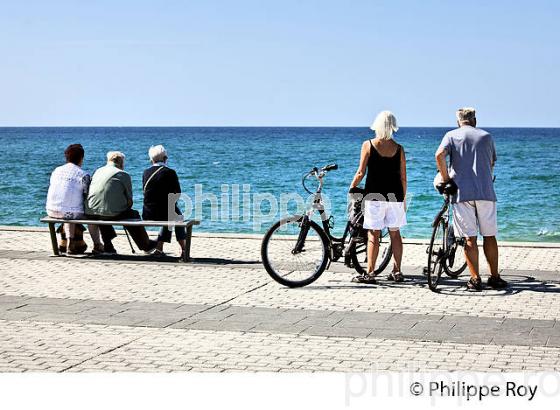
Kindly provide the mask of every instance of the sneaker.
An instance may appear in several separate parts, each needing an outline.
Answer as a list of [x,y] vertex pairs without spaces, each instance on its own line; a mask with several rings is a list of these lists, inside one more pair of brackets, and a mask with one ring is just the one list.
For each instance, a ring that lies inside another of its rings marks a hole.
[[74,240],[70,239],[68,249],[68,254],[73,255],[84,254],[88,247],[86,243],[82,240]]
[[103,253],[105,254],[112,255],[116,255],[117,253],[116,249],[111,245],[111,246],[104,245],[104,249]]
[[92,250],[92,254],[95,255],[103,254],[104,252],[104,246],[101,244],[94,244],[94,246]]
[[478,291],[476,292],[482,291],[482,282],[480,278],[474,279],[471,277],[467,283],[467,289],[471,291]]
[[492,288],[495,289],[503,289],[507,287],[509,284],[498,275],[496,276],[491,276],[488,278],[487,285]]
[[165,252],[156,248],[151,254],[152,256],[159,257],[163,257],[167,256]]
[[353,283],[376,284],[377,283],[373,274],[361,274],[355,277],[351,279]]
[[152,254],[156,251],[157,241],[151,240],[149,240],[148,246],[146,250],[143,252],[146,254]]

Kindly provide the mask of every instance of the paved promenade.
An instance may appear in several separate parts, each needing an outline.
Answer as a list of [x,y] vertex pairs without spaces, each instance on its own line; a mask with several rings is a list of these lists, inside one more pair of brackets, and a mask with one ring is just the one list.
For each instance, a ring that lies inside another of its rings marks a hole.
[[503,291],[488,290],[475,294],[465,291],[465,278],[444,281],[439,294],[430,292],[422,275],[426,245],[420,241],[407,241],[403,269],[407,281],[398,285],[381,279],[377,285],[359,285],[349,282],[353,273],[337,262],[313,285],[300,289],[287,289],[271,281],[260,263],[260,236],[194,234],[192,251],[193,263],[179,263],[177,244],[166,245],[171,257],[160,259],[131,253],[125,237],[121,234],[115,243],[121,255],[114,257],[52,257],[47,230],[0,227],[0,371],[18,372],[27,371],[271,371],[478,370],[483,371],[560,370],[560,244],[501,244],[501,271],[512,286]]

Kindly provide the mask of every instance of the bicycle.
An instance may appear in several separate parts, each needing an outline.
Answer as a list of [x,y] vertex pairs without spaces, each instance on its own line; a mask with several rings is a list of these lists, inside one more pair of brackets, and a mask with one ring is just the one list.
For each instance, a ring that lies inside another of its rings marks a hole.
[[[338,169],[337,164],[330,164],[322,168],[315,167],[302,177],[302,185],[305,191],[313,196],[313,203],[311,207],[305,214],[288,216],[275,223],[265,234],[261,246],[261,256],[263,264],[268,274],[277,282],[285,286],[293,288],[306,286],[317,280],[329,266],[331,262],[337,261],[343,257],[345,265],[356,270],[359,274],[367,273],[367,231],[363,229],[363,216],[360,203],[360,212],[348,220],[342,237],[336,237],[331,234],[331,230],[334,226],[333,216],[328,216],[324,208],[322,194],[324,179],[328,172]],[[387,267],[392,256],[391,244],[388,240],[388,230],[383,230],[380,239],[380,250],[374,273],[379,274]],[[317,188],[313,191],[306,186],[306,180],[313,177],[317,180]],[[311,219],[317,210],[321,218],[322,226]]]
[[[428,264],[424,271],[427,276],[429,289],[436,292],[443,270],[450,277],[456,279],[466,269],[467,265],[464,254],[465,238],[455,238],[453,226],[451,221],[452,215],[450,211],[450,197],[456,190],[456,186],[452,181],[445,184],[441,184],[436,187],[439,193],[443,195],[444,201],[443,206],[436,216],[432,224],[433,230],[429,246],[427,249],[428,257]],[[462,247],[463,252],[456,252]]]

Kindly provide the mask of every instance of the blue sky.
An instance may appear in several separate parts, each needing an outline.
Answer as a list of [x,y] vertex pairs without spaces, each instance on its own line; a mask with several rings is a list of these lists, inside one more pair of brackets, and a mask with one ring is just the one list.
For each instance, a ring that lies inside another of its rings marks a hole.
[[124,1],[0,1],[0,126],[51,125],[189,125],[368,126],[379,109],[392,109],[403,126],[453,126],[455,107],[476,106],[481,126],[560,126],[560,2],[554,1],[345,1],[214,1]]

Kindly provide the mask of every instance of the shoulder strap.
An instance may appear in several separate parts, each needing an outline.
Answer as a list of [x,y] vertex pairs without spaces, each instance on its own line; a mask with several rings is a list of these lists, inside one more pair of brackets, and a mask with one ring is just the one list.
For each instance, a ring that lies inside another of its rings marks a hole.
[[376,150],[374,145],[373,144],[371,139],[369,139],[370,145],[370,159],[372,156],[372,154],[377,153],[377,150]]
[[152,173],[146,182],[143,188],[143,189],[144,194],[149,183],[153,178],[156,174],[164,168],[164,166],[160,166],[159,168]]

